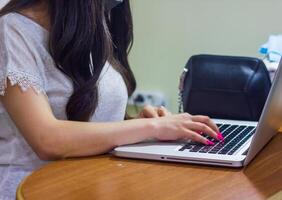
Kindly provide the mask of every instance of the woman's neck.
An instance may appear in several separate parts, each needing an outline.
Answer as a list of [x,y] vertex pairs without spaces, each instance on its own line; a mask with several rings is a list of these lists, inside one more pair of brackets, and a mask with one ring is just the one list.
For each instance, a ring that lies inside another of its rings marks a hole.
[[37,23],[43,27],[48,30],[50,30],[50,19],[48,9],[48,5],[47,1],[39,1],[41,2],[29,8],[21,10],[20,13],[29,18],[33,20]]

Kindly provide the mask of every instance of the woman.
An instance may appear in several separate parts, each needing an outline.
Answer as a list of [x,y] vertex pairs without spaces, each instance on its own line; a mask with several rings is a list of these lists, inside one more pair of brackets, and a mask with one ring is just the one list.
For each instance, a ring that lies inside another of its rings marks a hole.
[[222,137],[214,123],[207,116],[193,116],[186,114],[172,115],[164,108],[145,107],[135,119],[127,120],[125,111],[128,97],[132,94],[136,86],[134,77],[130,69],[127,57],[132,41],[132,23],[129,0],[119,2],[108,0],[62,0],[58,1],[46,0],[13,0],[0,11],[0,96],[0,199],[13,199],[17,185],[26,175],[46,161],[72,157],[78,157],[96,155],[105,153],[117,146],[139,142],[152,138],[163,140],[189,139],[209,145],[214,144],[199,134],[204,132],[221,141]]

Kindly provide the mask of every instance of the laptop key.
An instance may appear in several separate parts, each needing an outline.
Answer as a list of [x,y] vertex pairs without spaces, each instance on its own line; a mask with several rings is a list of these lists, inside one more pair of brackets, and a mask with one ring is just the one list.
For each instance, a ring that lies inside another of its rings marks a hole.
[[248,127],[244,130],[245,135],[246,134],[249,134],[251,130],[252,130],[256,127],[250,126]]
[[241,126],[239,127],[233,131],[225,137],[225,142],[226,144],[233,140],[233,139],[239,135],[242,131],[242,130],[246,128],[246,126]]
[[232,125],[229,124],[225,124],[219,127],[220,132],[222,132],[226,129]]
[[229,154],[227,155],[233,155],[234,154],[236,150],[234,149],[233,149],[227,153]]
[[219,144],[215,146],[212,150],[207,153],[211,153],[226,154],[234,147],[232,146],[234,146],[242,139],[236,140],[236,137],[240,136],[240,133],[247,127],[245,126],[240,126],[234,125],[230,127],[224,132],[226,136],[224,142],[224,143]]
[[212,146],[206,146],[204,147],[198,152],[202,153],[206,153],[214,147]]
[[191,150],[190,148],[190,152],[198,152],[200,150],[202,150],[200,149],[204,147],[207,146],[199,143],[197,144],[199,145],[194,146]]
[[229,127],[223,131],[221,131],[221,132],[224,137],[227,136],[239,126],[237,125],[233,125]]
[[223,149],[218,152],[218,154],[227,154],[234,145],[235,144],[230,144],[226,145]]
[[207,153],[213,153],[214,154],[221,150],[224,146],[225,144],[222,142],[218,143]]
[[[241,126],[243,127],[240,127],[229,136],[229,140],[227,145],[220,151],[219,150],[219,154],[225,154],[231,150],[234,146],[238,145],[238,141],[239,143],[245,136],[244,131],[242,132],[243,129],[247,127],[245,126]],[[238,134],[239,133],[241,134]]]
[[228,155],[232,155],[246,142],[255,132],[255,130],[251,131],[244,139],[243,137],[243,141],[242,139],[229,153],[228,151]]
[[[244,126],[225,124],[216,124],[219,126],[220,130],[224,132],[225,138],[226,139],[222,142],[218,142],[216,139],[212,138],[206,134],[203,134],[203,136],[212,141],[215,142],[215,146],[208,146],[195,142],[191,142],[184,145],[179,151],[189,150],[189,152],[209,153],[212,154],[226,154],[231,155],[235,153],[239,148],[241,146],[245,143],[250,136],[254,134],[255,130],[252,129],[256,128],[252,126]],[[252,132],[249,131],[253,130]]]
[[185,144],[181,149],[180,147],[179,151],[182,151],[193,148],[195,145],[188,143],[189,144]]

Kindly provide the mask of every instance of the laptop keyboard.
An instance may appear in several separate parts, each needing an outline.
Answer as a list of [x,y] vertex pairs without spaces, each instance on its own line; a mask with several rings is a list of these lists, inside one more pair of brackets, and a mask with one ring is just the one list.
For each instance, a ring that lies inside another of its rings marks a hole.
[[211,141],[215,143],[215,145],[211,146],[209,146],[202,144],[194,142],[191,142],[184,145],[179,151],[185,151],[202,153],[219,154],[233,155],[255,132],[255,126],[250,126],[223,124],[217,124],[217,127],[218,125],[220,131],[224,137],[224,141],[222,142],[208,136],[209,135],[203,134],[203,136],[204,136]]

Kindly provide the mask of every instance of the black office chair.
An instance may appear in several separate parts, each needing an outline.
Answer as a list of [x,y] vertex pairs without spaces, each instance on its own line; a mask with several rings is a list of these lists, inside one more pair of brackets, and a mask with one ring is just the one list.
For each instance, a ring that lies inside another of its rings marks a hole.
[[263,108],[271,86],[271,81],[265,65],[262,60],[256,58],[229,56],[207,55],[197,55],[191,57],[188,61],[183,72],[180,84],[180,91],[181,101],[183,105],[183,111],[193,114],[207,115],[213,118],[255,121],[259,120]]

